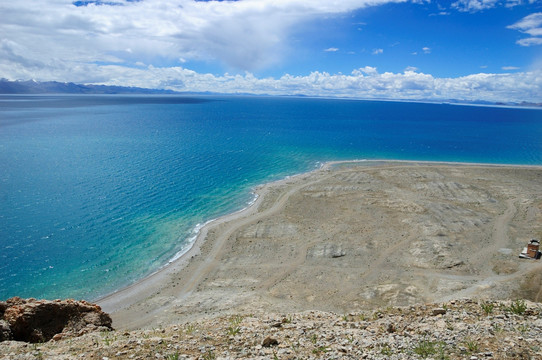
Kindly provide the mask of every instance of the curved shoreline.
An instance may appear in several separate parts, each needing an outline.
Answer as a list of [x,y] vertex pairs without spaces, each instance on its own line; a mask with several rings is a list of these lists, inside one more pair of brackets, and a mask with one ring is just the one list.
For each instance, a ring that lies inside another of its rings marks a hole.
[[153,282],[158,282],[170,274],[180,270],[186,266],[191,258],[200,255],[200,247],[205,241],[210,228],[232,221],[249,216],[257,211],[266,194],[270,188],[295,179],[318,171],[325,170],[333,164],[342,163],[340,161],[324,163],[318,168],[310,171],[288,176],[282,179],[258,185],[254,188],[255,199],[250,202],[246,207],[224,215],[217,218],[206,221],[196,234],[194,240],[186,251],[181,250],[182,254],[176,253],[170,260],[155,271],[141,279],[131,284],[99,298],[94,301],[98,304],[107,312],[113,313],[136,301],[128,301],[137,295],[142,296],[152,292],[153,287]]
[[[183,270],[189,264],[190,260],[201,255],[201,248],[206,242],[209,231],[217,228],[223,224],[247,218],[257,213],[268,192],[275,187],[291,182],[293,183],[302,178],[307,177],[314,173],[330,171],[335,166],[352,164],[353,167],[363,165],[373,167],[382,165],[386,166],[397,164],[410,166],[423,165],[467,166],[533,168],[540,169],[540,165],[519,165],[472,163],[425,161],[397,160],[363,160],[352,160],[332,161],[324,163],[317,169],[287,177],[283,179],[259,185],[253,189],[257,197],[253,203],[243,209],[234,212],[206,222],[201,228],[189,249],[179,256],[176,254],[170,261],[155,272],[128,286],[120,289],[97,300],[98,304],[107,312],[114,313],[122,309],[126,309],[149,297],[153,294],[160,293],[162,287],[167,284],[167,278]],[[191,292],[198,279],[196,274],[192,274],[194,279],[190,281],[191,285],[187,285],[187,293]],[[162,310],[163,304],[155,308],[152,312]],[[200,261],[212,262],[212,258],[207,258]],[[220,243],[214,255],[220,250]]]

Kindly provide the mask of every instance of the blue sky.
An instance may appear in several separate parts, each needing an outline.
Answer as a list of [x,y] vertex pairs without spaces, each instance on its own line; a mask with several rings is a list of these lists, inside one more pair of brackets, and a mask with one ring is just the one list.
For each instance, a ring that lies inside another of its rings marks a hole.
[[506,27],[530,14],[536,6],[497,7],[472,13],[449,10],[444,15],[436,3],[423,4],[401,3],[399,4],[388,4],[328,18],[320,19],[303,26],[292,35],[292,44],[300,44],[289,49],[290,53],[276,68],[268,69],[262,73],[276,76],[293,71],[301,73],[311,69],[335,73],[339,72],[348,73],[360,65],[376,67],[381,71],[402,72],[408,67],[415,67],[420,71],[442,77],[454,77],[481,72],[498,72],[515,67],[514,71],[531,69],[534,60],[542,56],[542,46],[523,47],[516,44],[516,40],[522,38],[522,33]]
[[150,0],[71,1],[67,0],[0,0],[0,77],[12,80],[48,80],[172,89],[182,91],[217,91],[231,93],[297,94],[367,98],[412,99],[448,99],[502,101],[542,101],[542,0],[458,0],[454,1],[392,0],[248,0],[228,1]]

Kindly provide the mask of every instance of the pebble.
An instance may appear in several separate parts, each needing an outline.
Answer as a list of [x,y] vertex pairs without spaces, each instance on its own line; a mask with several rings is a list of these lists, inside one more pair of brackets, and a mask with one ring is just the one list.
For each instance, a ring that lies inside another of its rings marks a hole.
[[[280,359],[306,358],[315,359],[383,359],[404,360],[418,358],[413,355],[416,347],[426,342],[443,345],[446,358],[475,360],[508,358],[512,348],[515,354],[524,354],[533,359],[542,359],[542,351],[533,346],[539,339],[536,325],[542,317],[542,309],[538,304],[527,302],[531,316],[511,316],[505,321],[498,322],[498,336],[491,335],[497,320],[506,318],[506,307],[495,306],[492,316],[488,317],[476,301],[457,300],[445,304],[431,304],[401,308],[389,308],[380,311],[380,316],[361,322],[359,315],[350,314],[346,320],[342,315],[317,311],[284,315],[259,313],[243,319],[239,325],[242,331],[232,338],[228,333],[232,317],[213,318],[187,324],[176,324],[156,330],[110,333],[106,342],[100,332],[88,334],[78,338],[65,338],[41,344],[39,348],[40,355],[45,359],[67,360],[75,357],[106,360],[115,358],[138,359],[191,359],[204,358],[227,359],[272,359],[275,355]],[[10,360],[28,359],[37,349],[23,343],[5,342],[0,344],[0,358],[8,353]],[[479,349],[476,354],[469,353],[467,341],[474,342]],[[198,330],[188,335],[185,331],[189,326]],[[527,328],[533,331],[519,331]],[[438,354],[427,356],[435,358]]]
[[432,313],[434,316],[439,315],[443,315],[447,313],[446,309],[442,308],[436,308],[432,310]]

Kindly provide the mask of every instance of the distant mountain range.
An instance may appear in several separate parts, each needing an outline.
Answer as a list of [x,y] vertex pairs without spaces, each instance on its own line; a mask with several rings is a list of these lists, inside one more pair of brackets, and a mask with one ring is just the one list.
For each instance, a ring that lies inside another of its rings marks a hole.
[[6,79],[0,79],[0,94],[176,94],[177,92],[169,90],[162,90],[133,87],[112,86],[98,85],[87,85],[71,83],[66,83],[53,81],[47,82],[37,82],[32,80],[28,81],[10,81]]
[[[197,94],[216,95],[220,95],[220,93],[210,92],[179,92],[168,90],[153,89],[134,87],[112,86],[100,85],[68,83],[52,81],[46,82],[37,82],[33,80],[25,81],[12,81],[5,79],[0,79],[0,94],[172,94],[193,95]],[[509,102],[511,103],[499,102],[495,103],[481,100],[471,101],[449,99],[444,102],[454,104],[465,104],[488,105],[509,106],[542,107],[542,103],[525,102],[517,103]],[[442,100],[428,99],[427,102],[433,102],[442,103]],[[252,95],[248,93],[238,93],[235,95]],[[292,96],[300,97],[305,96],[301,94],[297,94]],[[373,99],[385,101],[390,99]],[[268,95],[259,95],[263,97]]]

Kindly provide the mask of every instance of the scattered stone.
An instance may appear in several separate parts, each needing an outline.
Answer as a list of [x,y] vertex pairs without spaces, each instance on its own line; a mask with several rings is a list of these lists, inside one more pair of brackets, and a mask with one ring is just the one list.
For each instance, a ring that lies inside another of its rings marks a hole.
[[307,256],[317,258],[315,257],[332,258],[337,258],[346,256],[346,252],[340,244],[321,244],[323,245],[318,245],[310,249],[309,250]]
[[[88,333],[78,338],[67,340],[64,335],[58,340],[35,345],[14,341],[0,342],[0,358],[14,360],[36,358],[65,360],[74,359],[211,359],[268,359],[276,357],[280,359],[339,359],[406,360],[423,358],[415,354],[422,348],[438,348],[439,352],[424,358],[469,359],[542,359],[542,349],[533,345],[538,342],[539,328],[532,324],[542,317],[542,308],[539,303],[525,302],[529,316],[510,316],[504,321],[496,321],[496,316],[509,314],[507,302],[496,302],[492,314],[489,318],[479,303],[467,299],[443,304],[414,305],[403,308],[386,308],[379,311],[381,315],[359,321],[361,313],[348,314],[351,320],[345,322],[338,314],[316,311],[285,315],[250,312],[250,319],[246,317],[241,332],[232,338],[228,333],[231,323],[231,315],[179,324],[166,325],[162,328],[132,331]],[[479,350],[473,355],[465,345],[465,338],[474,343]],[[433,309],[441,307],[448,310],[437,319],[432,319]],[[179,333],[179,329],[187,329],[188,326],[199,329],[188,335]],[[279,329],[269,327],[282,318],[287,319]],[[499,336],[494,336],[491,332],[497,323],[499,328]]]
[[8,323],[3,320],[0,320],[0,342],[3,341],[11,340],[12,338],[11,330]]
[[434,316],[438,315],[442,315],[446,314],[447,310],[443,308],[434,308],[432,311],[432,315]]
[[393,323],[389,323],[391,324],[388,324],[387,331],[389,333],[395,333],[396,331],[396,329]]
[[262,344],[263,347],[268,347],[275,346],[279,344],[278,340],[274,338],[272,338],[268,336],[268,337],[265,338]]

